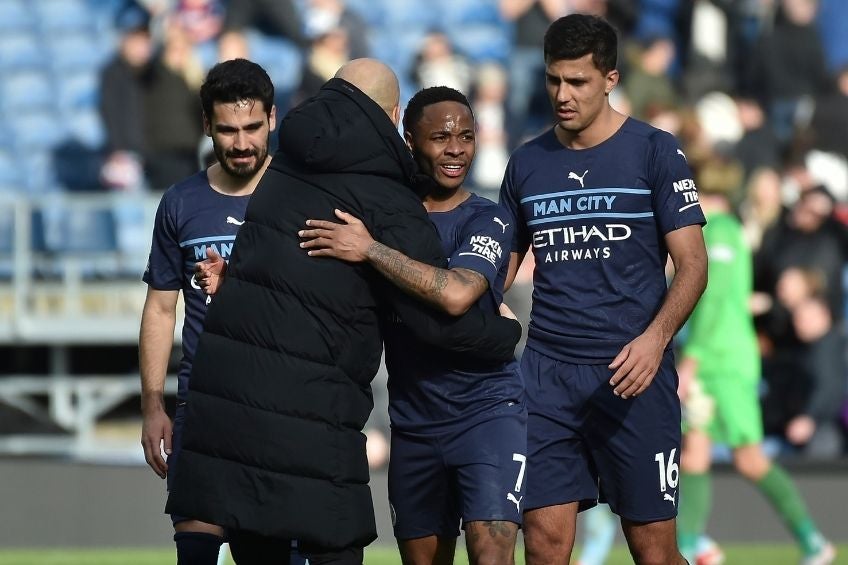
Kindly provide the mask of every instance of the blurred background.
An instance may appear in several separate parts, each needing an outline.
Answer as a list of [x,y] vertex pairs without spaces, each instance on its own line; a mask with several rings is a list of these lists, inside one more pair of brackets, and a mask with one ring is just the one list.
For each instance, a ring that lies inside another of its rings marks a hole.
[[[402,105],[422,86],[449,85],[469,95],[479,124],[477,156],[468,180],[476,192],[495,200],[510,150],[552,124],[544,86],[541,40],[550,21],[574,11],[605,16],[619,29],[621,82],[611,98],[615,108],[678,135],[698,183],[707,182],[730,194],[754,253],[757,325],[763,358],[762,404],[768,451],[797,472],[812,504],[843,516],[848,503],[845,317],[848,270],[848,1],[839,0],[0,0],[0,500],[0,547],[169,544],[169,524],[162,514],[164,487],[145,466],[140,441],[137,335],[146,286],[140,281],[150,244],[153,213],[165,188],[196,171],[212,149],[202,135],[198,89],[207,70],[219,60],[245,56],[264,66],[275,83],[278,115],[312,94],[347,60],[368,55],[388,62],[400,77]],[[716,532],[744,539],[782,539],[779,525],[759,522],[755,501]],[[384,370],[375,381],[376,408],[369,428],[376,439],[387,434]],[[526,321],[529,311],[529,266],[508,301]],[[379,514],[385,499],[384,474],[377,458],[374,489]],[[736,494],[734,478],[715,489],[730,504],[752,494]],[[843,521],[841,531],[823,526],[838,542],[848,540]],[[393,543],[385,522],[380,542]],[[727,461],[727,452],[717,445],[717,460]]]

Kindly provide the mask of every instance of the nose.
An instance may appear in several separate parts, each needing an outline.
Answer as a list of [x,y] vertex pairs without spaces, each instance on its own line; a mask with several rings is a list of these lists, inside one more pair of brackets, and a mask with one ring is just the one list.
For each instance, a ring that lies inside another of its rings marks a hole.
[[559,86],[557,90],[556,99],[558,103],[564,103],[570,100],[571,96],[568,85],[564,80]]
[[250,146],[247,133],[243,131],[239,131],[235,136],[234,145],[234,149],[241,151],[248,149]]
[[464,153],[464,149],[462,145],[457,138],[451,137],[445,149],[445,153],[450,156],[456,156],[460,155]]

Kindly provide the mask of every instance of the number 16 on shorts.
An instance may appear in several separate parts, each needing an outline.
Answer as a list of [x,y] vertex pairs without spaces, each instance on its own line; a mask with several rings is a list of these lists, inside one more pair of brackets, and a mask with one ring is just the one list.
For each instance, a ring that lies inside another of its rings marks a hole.
[[669,453],[667,458],[664,452],[657,452],[654,459],[657,463],[658,467],[660,493],[663,494],[663,499],[669,501],[676,506],[676,491],[679,479],[679,467],[675,459],[677,448],[673,448]]

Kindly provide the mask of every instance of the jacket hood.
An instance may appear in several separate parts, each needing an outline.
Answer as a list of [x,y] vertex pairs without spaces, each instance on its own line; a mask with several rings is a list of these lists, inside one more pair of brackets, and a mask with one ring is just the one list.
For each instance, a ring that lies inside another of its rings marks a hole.
[[377,104],[353,85],[343,79],[333,78],[326,83],[317,94],[290,111],[280,123],[278,154],[282,154],[289,163],[319,173],[351,173],[376,175],[392,178],[414,188],[425,181],[417,173],[417,168],[409,151],[391,120]]

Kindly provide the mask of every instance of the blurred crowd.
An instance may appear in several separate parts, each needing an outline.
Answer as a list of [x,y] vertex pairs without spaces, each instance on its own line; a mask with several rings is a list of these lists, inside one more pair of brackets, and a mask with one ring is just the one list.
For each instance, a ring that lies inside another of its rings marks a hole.
[[206,70],[216,61],[245,56],[265,66],[276,83],[278,115],[318,90],[343,62],[366,55],[386,60],[401,77],[403,104],[419,87],[449,85],[469,95],[479,124],[477,157],[470,179],[476,190],[490,196],[497,190],[511,150],[552,123],[543,79],[542,38],[550,21],[574,11],[604,16],[617,27],[623,39],[619,59],[622,81],[612,95],[615,108],[679,136],[699,186],[707,184],[731,195],[754,254],[756,292],[753,301],[764,361],[763,402],[766,429],[781,449],[827,458],[844,452],[848,413],[844,333],[848,237],[848,54],[848,1],[834,0],[347,0],[90,0],[111,14],[116,46],[99,67],[97,106],[103,129],[102,143],[96,148],[96,184],[100,190],[160,190],[195,171],[212,149],[204,143],[197,90]]

